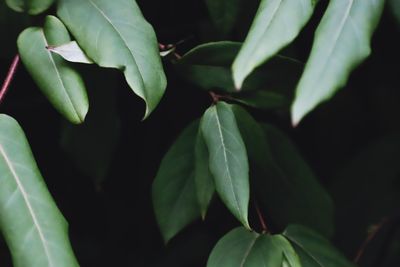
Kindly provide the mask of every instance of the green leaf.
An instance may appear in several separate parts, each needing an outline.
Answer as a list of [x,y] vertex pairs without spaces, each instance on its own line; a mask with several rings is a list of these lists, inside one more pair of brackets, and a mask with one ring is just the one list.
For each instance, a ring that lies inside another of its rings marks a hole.
[[233,230],[224,236],[216,245],[212,251],[207,263],[207,267],[218,267],[222,266],[237,267],[280,267],[285,266],[284,263],[290,267],[301,267],[299,260],[290,243],[283,236],[279,235],[258,234],[254,232],[251,232],[244,228],[240,227]]
[[291,225],[284,231],[283,235],[291,241],[295,250],[300,257],[302,265],[308,267],[355,267],[355,265],[349,261],[334,247],[326,239],[315,232],[302,226],[296,225]]
[[290,1],[278,0],[263,0],[260,5],[255,18],[244,43],[232,66],[233,76],[236,89],[241,89],[245,78],[256,68],[273,56],[280,50],[288,44],[291,43],[310,18],[314,9],[314,3],[310,0],[294,0]]
[[223,34],[227,34],[232,31],[233,27],[234,27],[238,17],[241,4],[241,0],[205,0],[208,10],[213,21],[218,30],[220,30]]
[[186,226],[200,215],[194,178],[194,149],[199,125],[198,120],[186,128],[177,139],[164,157],[162,161],[155,179],[152,186],[152,192],[153,204],[156,218],[165,242],[167,242]]
[[36,15],[41,13],[48,9],[54,2],[54,0],[6,0],[7,5],[12,9],[18,12],[26,12],[31,15]]
[[200,125],[202,133],[210,155],[209,167],[214,179],[216,189],[223,202],[242,224],[248,228],[250,228],[248,221],[249,187],[249,169],[246,148],[244,144],[240,133],[232,110],[232,106],[223,102],[218,102],[217,104],[209,108],[204,114]]
[[60,0],[58,7],[58,15],[75,37],[78,43],[90,58],[102,67],[116,68],[124,71],[125,77],[129,85],[136,94],[146,102],[146,108],[145,117],[147,117],[156,107],[164,93],[166,86],[166,80],[160,58],[158,44],[155,33],[152,27],[144,18],[136,2],[132,0],[116,0],[112,1],[104,0]]
[[254,108],[263,109],[267,110],[268,109],[275,109],[283,107],[288,107],[289,103],[288,99],[283,95],[270,91],[252,91],[250,92],[243,92],[245,93],[235,95],[234,100],[241,103]]
[[32,27],[27,29],[20,34],[17,41],[19,53],[26,68],[38,86],[48,99],[59,112],[70,121],[74,123],[83,123],[89,106],[85,86],[80,76],[75,70],[70,67],[69,63],[63,60],[60,56],[53,54],[45,48],[50,45],[58,45],[71,41],[67,30],[61,22],[54,16],[47,16],[45,22],[44,28]]
[[394,16],[398,22],[399,26],[400,24],[400,2],[397,0],[389,0],[388,2],[392,12]]
[[335,94],[337,90],[345,85],[352,70],[362,62],[371,53],[370,42],[373,32],[379,21],[383,8],[384,0],[331,0],[329,5],[316,31],[313,47],[308,61],[303,74],[296,89],[296,98],[292,107],[292,120],[294,125],[298,124],[303,117],[312,110],[320,103],[329,99]]
[[198,202],[200,207],[201,215],[204,220],[208,207],[212,199],[213,195],[215,191],[214,179],[210,171],[209,166],[209,153],[201,131],[201,129],[199,129],[196,141],[195,148],[195,171],[194,176],[196,188]]
[[331,198],[326,191],[320,184],[312,171],[293,144],[286,135],[272,126],[264,124],[260,125],[242,108],[235,105],[233,109],[241,134],[245,143],[251,165],[250,172],[257,200],[266,211],[275,225],[282,229],[291,223],[300,223],[311,227],[328,236],[333,233],[333,206]]
[[50,51],[59,55],[69,62],[80,63],[90,64],[94,63],[85,53],[79,46],[76,42],[77,41],[71,41],[71,42],[57,46],[49,46],[46,48]]
[[[234,86],[230,67],[242,44],[236,42],[222,41],[202,44],[194,48],[184,55],[175,66],[179,74],[181,74],[182,78],[206,90],[212,90],[219,89],[231,93],[237,93]],[[303,64],[290,58],[282,56],[274,56],[269,62],[258,69],[247,78],[243,85],[242,91],[254,91],[258,90],[269,91],[283,95],[290,99],[291,95],[303,69]]]
[[33,156],[23,131],[14,119],[2,113],[0,117],[0,171],[1,175],[0,180],[0,227],[11,252],[13,261],[15,267],[34,267],[53,266],[66,267],[79,266],[75,258],[69,242],[67,231],[67,224],[47,189]]
[[229,66],[234,58],[237,54],[242,44],[240,42],[224,41],[220,41],[218,42],[211,42],[202,44],[195,47],[185,54],[179,61],[179,63],[187,64],[211,66]]
[[291,244],[284,236],[280,235],[275,235],[271,236],[271,238],[275,246],[282,250],[283,256],[283,262],[282,267],[300,267],[302,266],[299,257]]
[[87,116],[85,123],[80,125],[72,125],[68,123],[64,124],[62,129],[60,142],[61,148],[65,151],[77,168],[92,179],[98,191],[102,190],[102,184],[106,178],[114,158],[121,132],[121,122],[117,110],[116,87],[118,80],[115,75],[109,75],[106,71],[100,72],[96,69],[96,74],[91,73],[89,88],[90,104],[91,108]]

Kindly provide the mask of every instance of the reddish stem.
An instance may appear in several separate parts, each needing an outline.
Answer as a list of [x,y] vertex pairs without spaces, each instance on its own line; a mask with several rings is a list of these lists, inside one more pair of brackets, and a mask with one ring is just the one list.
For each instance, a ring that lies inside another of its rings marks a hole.
[[384,218],[381,222],[374,227],[373,231],[370,232],[358,251],[356,257],[354,258],[354,262],[357,264],[363,255],[365,250],[369,244],[376,236],[382,228],[389,220],[388,218]]
[[14,58],[10,67],[7,75],[4,81],[0,91],[0,103],[2,102],[7,92],[14,77],[16,73],[17,68],[19,64],[20,58],[18,54],[14,57]]
[[258,206],[256,202],[255,205],[256,210],[261,226],[264,233],[269,233],[269,230],[266,224],[261,211]]
[[218,102],[220,98],[220,95],[219,95],[212,91],[209,92],[209,93],[212,99],[214,104]]

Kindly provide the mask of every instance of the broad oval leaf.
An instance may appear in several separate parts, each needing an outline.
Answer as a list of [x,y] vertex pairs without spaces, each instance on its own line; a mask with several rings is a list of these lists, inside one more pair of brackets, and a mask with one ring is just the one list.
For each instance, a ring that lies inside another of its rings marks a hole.
[[[255,196],[261,207],[265,209],[267,214],[269,214],[272,222],[280,229],[284,229],[289,223],[299,223],[304,224],[317,230],[327,236],[333,235],[333,203],[328,193],[320,184],[311,169],[301,156],[299,152],[289,138],[279,130],[270,125],[262,124],[258,124],[249,113],[239,106],[235,105],[233,109],[241,134],[245,143],[251,165],[250,170]],[[275,204],[280,202],[280,206]]]
[[218,193],[222,200],[229,209],[244,226],[250,228],[248,222],[249,186],[249,171],[247,153],[233,113],[231,105],[223,102],[219,102],[207,110],[202,117],[200,127],[210,155],[209,163],[209,167],[214,179],[215,186]]
[[78,43],[90,58],[102,67],[116,68],[124,71],[125,77],[129,85],[136,94],[146,102],[146,108],[145,117],[147,117],[156,107],[164,93],[166,86],[166,80],[160,58],[158,44],[155,33],[152,27],[144,18],[137,4],[134,0],[60,0],[58,7],[58,15],[75,37]]
[[291,225],[285,230],[283,234],[287,239],[291,241],[295,250],[300,257],[301,262],[303,266],[310,267],[356,267],[353,263],[349,261],[334,247],[326,239],[315,232],[305,227],[298,225]]
[[154,209],[157,221],[164,239],[166,243],[188,224],[200,216],[200,212],[196,192],[194,177],[194,147],[199,126],[199,122],[194,122],[184,130],[182,134],[177,139],[164,157],[162,161],[155,179],[152,186],[152,196]]
[[18,12],[26,12],[32,15],[36,15],[43,12],[49,8],[54,2],[54,0],[6,0],[7,5],[12,9]]
[[47,48],[48,50],[61,56],[66,60],[70,62],[81,63],[90,64],[94,63],[85,53],[79,46],[76,42],[77,41],[71,41],[71,42],[57,46],[48,46]]
[[68,267],[79,266],[76,260],[70,245],[67,230],[67,224],[47,189],[33,156],[23,131],[15,120],[7,115],[0,114],[0,174],[0,228],[10,249],[15,267],[36,267],[51,266]]
[[207,267],[218,267],[222,266],[237,267],[280,267],[284,266],[293,267],[301,267],[299,259],[291,245],[284,237],[280,235],[258,234],[241,227],[233,230],[224,236],[216,245],[212,251],[207,263]]
[[214,23],[218,30],[224,34],[228,34],[234,27],[238,17],[242,2],[241,0],[205,0],[210,15]]
[[221,41],[217,42],[212,42],[201,44],[195,47],[185,54],[178,62],[180,63],[197,65],[212,66],[230,66],[234,58],[237,54],[242,44],[243,43],[238,42],[226,41]]
[[85,86],[80,76],[75,70],[70,67],[69,63],[65,61],[59,56],[52,53],[46,49],[47,46],[61,44],[71,41],[68,32],[62,23],[54,16],[46,17],[44,28],[31,27],[22,32],[18,38],[17,43],[22,62],[38,86],[48,99],[58,111],[70,121],[74,123],[83,123],[89,107]]
[[[252,94],[246,94],[247,91],[264,91],[268,93],[261,93],[268,103],[275,101],[278,95],[290,101],[293,92],[297,82],[301,75],[303,68],[303,64],[295,59],[279,55],[274,57],[264,65],[259,68],[246,78],[242,88],[242,92],[237,92],[233,83],[232,75],[230,67],[233,61],[240,49],[241,43],[225,41],[221,41],[202,44],[194,48],[184,55],[175,65],[176,69],[182,78],[192,83],[205,90],[221,90],[232,94],[236,98],[242,98],[242,93],[244,94],[243,99]],[[252,106],[260,107],[260,101],[257,103],[250,99],[246,103],[252,102]],[[261,108],[265,108],[269,104],[264,104]],[[271,100],[269,93],[274,95]]]
[[352,70],[362,62],[370,53],[370,42],[373,32],[379,21],[384,4],[384,0],[331,0],[329,5],[316,31],[314,42],[311,53],[302,76],[296,89],[296,97],[292,107],[292,119],[293,125],[297,125],[304,116],[316,107],[320,103],[327,100],[333,96],[337,90],[345,85]]
[[260,5],[252,25],[240,51],[232,65],[233,77],[236,89],[241,89],[245,78],[256,68],[273,56],[286,45],[293,41],[310,18],[314,9],[314,1],[310,0],[293,0],[289,1],[283,0],[263,0]]
[[194,176],[196,188],[197,197],[201,213],[202,218],[205,219],[206,212],[214,194],[215,190],[214,179],[210,171],[209,166],[209,153],[200,128],[199,128],[198,134],[196,139],[195,150],[195,161]]
[[288,98],[281,94],[271,91],[253,91],[251,92],[245,92],[241,94],[237,94],[234,99],[235,101],[254,108],[267,110],[270,109],[275,109],[283,107],[288,107],[290,103],[289,102]]
[[388,2],[392,12],[398,23],[400,26],[400,2],[397,0],[389,0]]

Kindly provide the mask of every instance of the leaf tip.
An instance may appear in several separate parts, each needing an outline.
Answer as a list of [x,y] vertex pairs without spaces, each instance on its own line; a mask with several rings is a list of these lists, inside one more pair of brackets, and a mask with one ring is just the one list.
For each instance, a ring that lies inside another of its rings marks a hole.
[[296,99],[292,106],[291,111],[291,122],[293,127],[297,127],[298,125],[309,111],[308,110],[306,107],[300,105],[298,101]]
[[237,90],[235,91],[240,91],[242,88],[244,81],[246,78],[248,74],[245,72],[239,64],[240,64],[237,57],[233,63],[231,67],[231,72],[235,89]]

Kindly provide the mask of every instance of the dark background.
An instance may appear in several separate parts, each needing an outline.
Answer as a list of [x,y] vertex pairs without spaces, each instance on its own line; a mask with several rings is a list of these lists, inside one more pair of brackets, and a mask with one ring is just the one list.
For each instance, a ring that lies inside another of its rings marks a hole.
[[[116,97],[115,103],[106,103],[101,108],[120,121],[120,133],[107,175],[101,186],[82,171],[60,145],[66,123],[47,101],[21,65],[6,98],[0,107],[2,112],[15,117],[24,129],[44,178],[60,209],[69,222],[72,244],[81,266],[204,266],[212,247],[220,237],[238,224],[220,202],[214,203],[205,223],[197,222],[182,232],[165,247],[154,217],[151,200],[151,185],[162,157],[182,129],[191,121],[199,117],[212,102],[207,93],[183,81],[175,72],[170,63],[164,62],[169,84],[165,95],[159,106],[149,119],[142,122],[144,104],[127,86],[121,73],[113,70],[101,70],[93,66],[79,66],[87,85],[89,97],[96,95],[96,90],[107,90]],[[337,204],[337,229],[334,241],[349,257],[353,257],[366,237],[366,229],[386,217],[392,219],[400,207],[399,196],[400,190],[399,173],[400,146],[399,123],[400,107],[399,68],[400,52],[399,27],[387,7],[372,42],[372,55],[351,76],[347,86],[330,101],[315,110],[294,130],[287,114],[255,113],[259,119],[275,124],[291,136],[324,185],[330,190]],[[190,38],[178,47],[178,52],[183,53],[200,43],[222,39],[213,27],[203,0],[144,0],[138,1],[146,18],[153,24],[161,43],[175,43],[183,39]],[[4,78],[16,50],[15,45],[16,36],[29,23],[40,24],[42,18],[29,18],[12,12],[0,3],[0,79]],[[397,224],[386,225],[380,237],[384,241],[371,243],[374,259],[372,266],[399,266],[399,259],[388,252],[399,247]],[[287,51],[305,63],[312,43],[313,33],[326,6],[326,1],[321,1],[310,23]],[[258,0],[250,0],[244,5],[235,31],[224,39],[242,41],[258,5]],[[9,253],[4,242],[0,239],[0,266],[11,266]],[[350,167],[355,157],[360,159],[356,167]],[[101,151],[103,143],[99,141],[95,151]],[[349,167],[354,175],[349,178]],[[107,128],[101,133],[107,137]],[[90,116],[96,117],[91,109]]]

